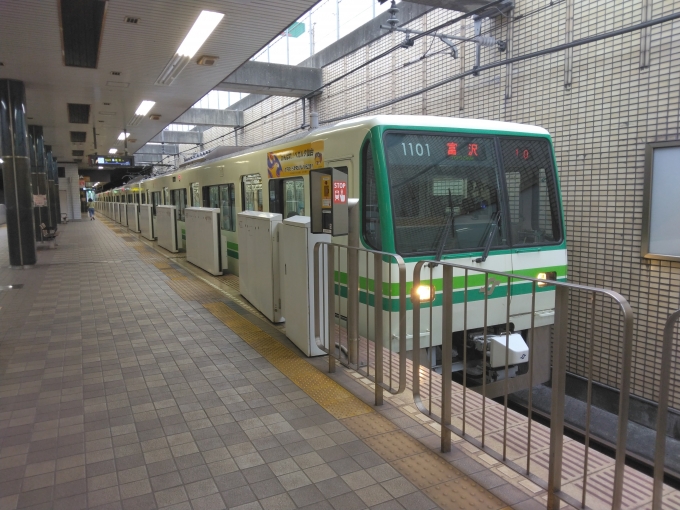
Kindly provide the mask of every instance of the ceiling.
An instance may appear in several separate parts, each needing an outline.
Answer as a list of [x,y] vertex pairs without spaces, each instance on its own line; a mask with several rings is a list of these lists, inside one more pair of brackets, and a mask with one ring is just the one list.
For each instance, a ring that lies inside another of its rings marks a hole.
[[[123,152],[123,143],[116,139],[131,119],[143,99],[157,102],[149,113],[162,115],[158,122],[145,117],[137,126],[129,127],[128,153],[132,154],[234,71],[317,2],[311,0],[107,0],[97,67],[93,69],[65,66],[60,28],[60,0],[1,0],[0,7],[0,77],[24,81],[26,87],[28,124],[43,125],[45,140],[60,162],[73,161],[72,150],[83,150],[85,155],[95,154],[93,126],[97,127],[97,153],[106,155],[111,147]],[[203,9],[224,13],[223,20],[171,86],[159,86],[154,84]],[[67,103],[91,104],[89,124],[69,124]],[[195,61],[202,55],[219,56],[215,67],[200,66]],[[70,131],[86,131],[87,137],[84,143],[71,143]],[[126,23],[125,17],[139,18],[138,24]]]

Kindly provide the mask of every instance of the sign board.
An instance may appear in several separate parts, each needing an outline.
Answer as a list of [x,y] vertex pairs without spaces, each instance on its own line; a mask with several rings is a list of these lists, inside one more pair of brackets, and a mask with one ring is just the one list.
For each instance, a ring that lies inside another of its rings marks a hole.
[[267,155],[268,178],[279,178],[306,175],[312,170],[324,168],[323,159],[324,141],[320,140],[314,142],[270,152]]
[[134,160],[133,156],[107,156],[91,155],[88,157],[90,166],[134,166]]
[[315,234],[327,233],[333,236],[340,236],[347,235],[349,226],[348,189],[348,167],[339,167],[337,168],[327,168],[310,171],[311,207],[311,232]]
[[33,195],[34,207],[46,207],[47,205],[47,200],[46,195]]

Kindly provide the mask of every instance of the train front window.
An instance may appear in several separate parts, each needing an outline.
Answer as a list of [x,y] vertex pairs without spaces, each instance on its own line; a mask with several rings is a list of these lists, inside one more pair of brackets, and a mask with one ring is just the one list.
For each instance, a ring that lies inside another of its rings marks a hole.
[[493,137],[392,132],[385,135],[384,141],[393,215],[396,253],[413,256],[432,255],[441,252],[481,251],[490,239],[491,249],[507,245],[503,214],[500,171]]
[[561,228],[559,206],[550,145],[546,139],[518,138],[501,138],[500,143],[508,191],[508,202],[513,245],[530,245],[558,243],[561,239]]

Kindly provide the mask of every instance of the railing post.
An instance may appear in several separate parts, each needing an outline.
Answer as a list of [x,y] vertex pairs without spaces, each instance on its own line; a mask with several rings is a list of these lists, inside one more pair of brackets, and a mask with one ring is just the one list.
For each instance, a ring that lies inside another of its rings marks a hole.
[[658,403],[656,435],[655,453],[654,460],[654,480],[652,510],[661,510],[663,498],[663,484],[665,457],[668,404],[669,399],[671,367],[672,356],[668,354],[672,352],[673,342],[673,333],[676,322],[680,319],[680,310],[679,310],[670,315],[665,325],[661,352],[667,354],[662,357]]
[[357,369],[359,368],[358,350],[359,326],[359,254],[357,249],[360,245],[359,238],[359,233],[356,227],[359,225],[359,214],[358,199],[349,199],[349,222],[350,228],[348,237],[347,256],[348,291],[347,310],[347,314],[348,360],[350,365],[356,365]]
[[[383,367],[383,309],[382,305],[383,299],[383,273],[382,256],[379,254],[374,254],[374,319],[375,373],[375,406],[383,405],[383,389],[382,385],[384,376]],[[368,285],[367,287],[367,300],[368,298]]]
[[548,510],[559,510],[560,504],[556,494],[561,488],[564,426],[564,415],[566,372],[567,339],[568,317],[568,300],[569,288],[557,285],[555,289],[555,315],[553,349],[552,384],[551,418],[550,427],[550,446],[548,484]]
[[442,328],[442,383],[441,424],[441,450],[443,453],[451,451],[451,432],[448,426],[451,422],[451,402],[452,360],[452,337],[453,291],[453,268],[448,265],[443,265]]
[[333,245],[328,245],[326,253],[327,257],[327,263],[326,267],[327,273],[327,286],[326,315],[328,319],[328,325],[329,331],[328,335],[329,341],[329,373],[335,373],[335,356],[332,354],[336,348],[335,339],[335,272],[334,261],[335,249]]

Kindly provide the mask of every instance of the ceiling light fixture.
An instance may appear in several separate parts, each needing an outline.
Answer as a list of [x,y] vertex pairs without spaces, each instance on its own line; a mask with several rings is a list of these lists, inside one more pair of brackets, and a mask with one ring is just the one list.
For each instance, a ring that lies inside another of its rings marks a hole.
[[119,151],[115,148],[110,148],[109,150],[109,154],[115,154]]
[[[128,123],[129,126],[134,126],[140,123],[141,121],[151,109],[155,105],[155,101],[143,100],[140,104],[131,120]],[[120,137],[119,140],[123,140]]]
[[156,81],[156,85],[170,86],[201,47],[223,18],[225,14],[203,10],[173,57],[168,63],[165,68]]
[[118,140],[121,141],[122,141],[129,137],[130,133],[126,132],[121,132],[119,136],[118,135]]

